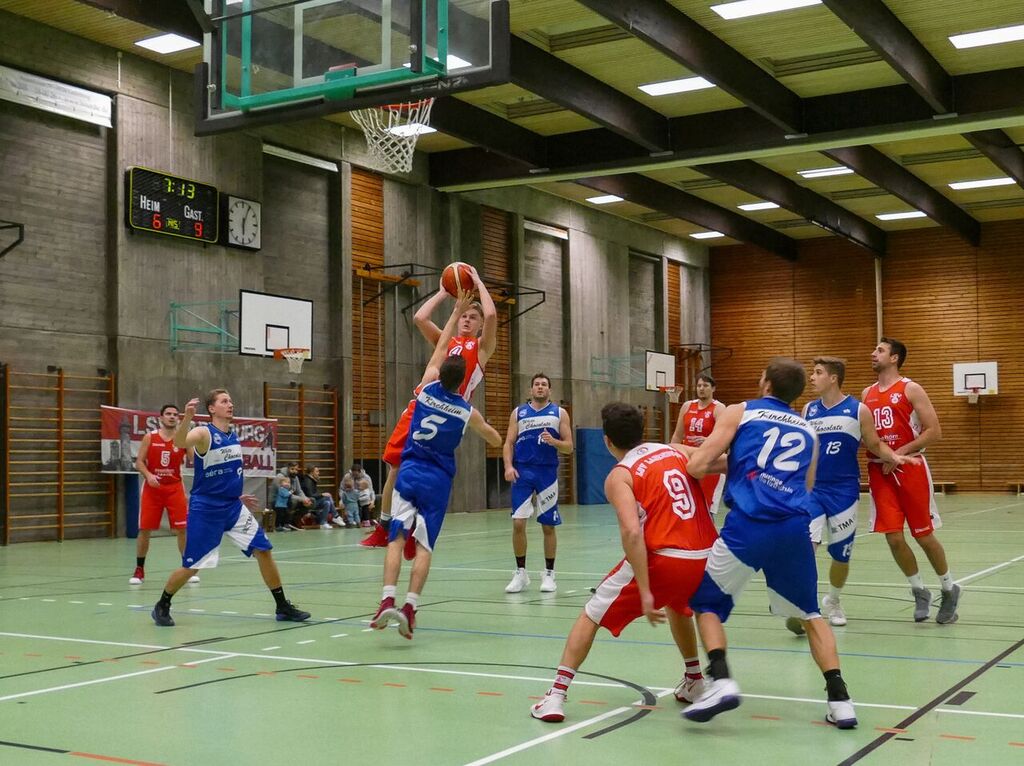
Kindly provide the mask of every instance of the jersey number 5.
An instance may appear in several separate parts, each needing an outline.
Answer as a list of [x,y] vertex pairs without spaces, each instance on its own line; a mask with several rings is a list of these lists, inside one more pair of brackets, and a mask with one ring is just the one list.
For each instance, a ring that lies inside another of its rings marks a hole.
[[438,426],[446,422],[447,418],[437,415],[429,415],[421,420],[419,429],[412,434],[415,441],[424,441],[433,439],[438,434]]
[[764,432],[763,437],[766,441],[757,458],[757,464],[762,470],[767,467],[768,459],[777,444],[785,449],[772,460],[772,467],[779,471],[785,472],[798,470],[800,466],[799,460],[791,459],[803,451],[806,445],[805,437],[797,432],[789,432],[780,436],[781,430],[777,427],[773,427]]
[[681,471],[677,469],[672,469],[665,472],[663,476],[663,484],[672,500],[672,512],[684,521],[693,517],[695,513],[695,507],[687,486],[686,480]]

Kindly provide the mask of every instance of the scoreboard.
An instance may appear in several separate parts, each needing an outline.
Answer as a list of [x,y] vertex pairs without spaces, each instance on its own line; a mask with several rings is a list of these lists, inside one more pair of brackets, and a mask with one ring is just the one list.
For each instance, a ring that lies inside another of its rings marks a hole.
[[127,223],[130,228],[210,243],[217,243],[219,232],[219,192],[214,186],[139,167],[131,167],[126,173],[126,213]]

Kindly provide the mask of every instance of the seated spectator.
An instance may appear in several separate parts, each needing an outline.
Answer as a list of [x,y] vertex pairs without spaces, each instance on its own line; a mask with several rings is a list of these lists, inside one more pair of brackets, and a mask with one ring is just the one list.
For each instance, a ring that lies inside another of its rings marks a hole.
[[[290,481],[292,495],[290,499],[290,506],[294,509],[300,509],[304,511],[313,511],[314,501],[304,491],[301,480],[302,478],[298,462],[288,463],[287,474]],[[292,514],[300,517],[305,514]]]
[[360,487],[360,482],[364,479],[369,482],[369,488],[372,493],[374,490],[372,480],[369,475],[365,472],[361,463],[356,462],[352,465],[350,470],[343,476],[342,481],[351,480],[358,491]]
[[375,506],[375,497],[369,477],[365,476],[359,483],[359,503],[361,522],[361,527],[370,527],[372,519],[372,512]]
[[318,484],[320,474],[318,466],[307,466],[306,473],[302,475],[300,481],[303,486],[303,491],[306,497],[310,498],[313,502],[310,509],[316,516],[321,529],[331,529],[331,523],[344,527],[344,522],[337,516],[333,499],[329,492],[320,492]]
[[340,501],[341,505],[344,509],[346,517],[346,525],[349,527],[358,527],[360,523],[360,508],[359,491],[355,486],[353,480],[351,478],[342,480],[340,492]]

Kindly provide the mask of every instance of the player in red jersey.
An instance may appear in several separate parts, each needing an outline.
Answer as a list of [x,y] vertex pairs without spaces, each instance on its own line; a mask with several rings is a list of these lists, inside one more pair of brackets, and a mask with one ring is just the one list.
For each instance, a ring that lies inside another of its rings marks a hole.
[[[702,682],[695,639],[689,618],[685,616],[690,598],[701,582],[708,554],[718,536],[697,481],[686,473],[688,447],[643,442],[643,416],[635,406],[620,402],[606,405],[601,411],[606,446],[618,462],[606,478],[605,493],[616,511],[625,558],[606,576],[584,608],[570,631],[553,684],[542,700],[531,707],[532,717],[549,722],[562,722],[567,689],[591,648],[599,627],[604,627],[616,637],[633,620],[644,616],[654,626],[667,620],[688,672],[681,686],[693,675],[689,696],[680,699],[690,701],[701,693]],[[725,459],[720,457],[715,469],[724,470]]]
[[[700,373],[697,377],[696,389],[697,399],[684,402],[681,408],[671,442],[684,444],[695,448],[700,446],[713,430],[717,420],[723,416],[726,408],[724,404],[714,398],[716,384],[714,379],[709,373]],[[717,515],[725,483],[724,477],[720,474],[709,474],[699,481],[712,515]]]
[[[147,433],[142,439],[134,466],[144,480],[140,503],[139,530],[137,541],[137,565],[129,584],[142,584],[145,576],[144,568],[152,531],[159,529],[164,509],[166,509],[170,528],[176,533],[179,552],[184,552],[187,511],[187,504],[180,472],[186,451],[173,446],[174,433],[179,421],[179,411],[175,404],[166,404],[161,407],[157,430]],[[199,577],[193,577],[189,582],[199,582]]]
[[[496,306],[476,270],[471,267],[475,290],[479,296],[479,303],[474,302],[460,315],[457,328],[458,334],[448,342],[448,356],[461,355],[466,361],[466,374],[458,393],[468,401],[483,378],[484,368],[496,348],[497,318]],[[359,544],[366,547],[387,547],[392,495],[402,452],[405,446],[415,401],[411,400],[403,412],[387,443],[382,459],[391,468],[382,491],[382,499],[379,525]],[[442,334],[441,329],[431,320],[432,312],[451,296],[442,288],[416,311],[413,321],[433,351]],[[411,544],[406,554],[415,554],[415,546]]]
[[935,506],[932,479],[923,455],[924,448],[942,438],[937,415],[924,388],[898,372],[907,357],[907,347],[898,340],[882,337],[872,354],[872,367],[879,381],[863,391],[862,400],[871,412],[879,438],[899,455],[921,456],[920,462],[894,468],[883,464],[877,456],[869,452],[868,474],[872,505],[872,531],[885,534],[893,558],[909,581],[915,601],[914,620],[920,622],[928,618],[932,594],[924,585],[914,553],[905,539],[903,528],[905,523],[909,526],[912,536],[922,548],[940,579],[941,603],[935,621],[944,625],[958,620],[957,608],[961,589],[953,580],[943,547],[933,532],[942,525]]

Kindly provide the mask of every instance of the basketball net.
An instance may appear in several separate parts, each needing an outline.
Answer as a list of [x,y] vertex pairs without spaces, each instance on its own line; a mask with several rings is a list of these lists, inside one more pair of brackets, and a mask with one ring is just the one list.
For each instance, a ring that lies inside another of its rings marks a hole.
[[276,357],[285,359],[288,364],[290,372],[300,374],[307,350],[299,348],[276,349],[274,353]]
[[970,388],[968,395],[968,404],[977,404],[979,399],[979,388]]
[[674,386],[672,387],[661,387],[660,389],[663,393],[667,393],[671,403],[679,403],[684,388],[680,386]]
[[408,173],[412,169],[415,147],[419,136],[428,126],[434,98],[428,98],[419,101],[387,105],[356,110],[350,114],[363,131],[369,152],[391,173]]

